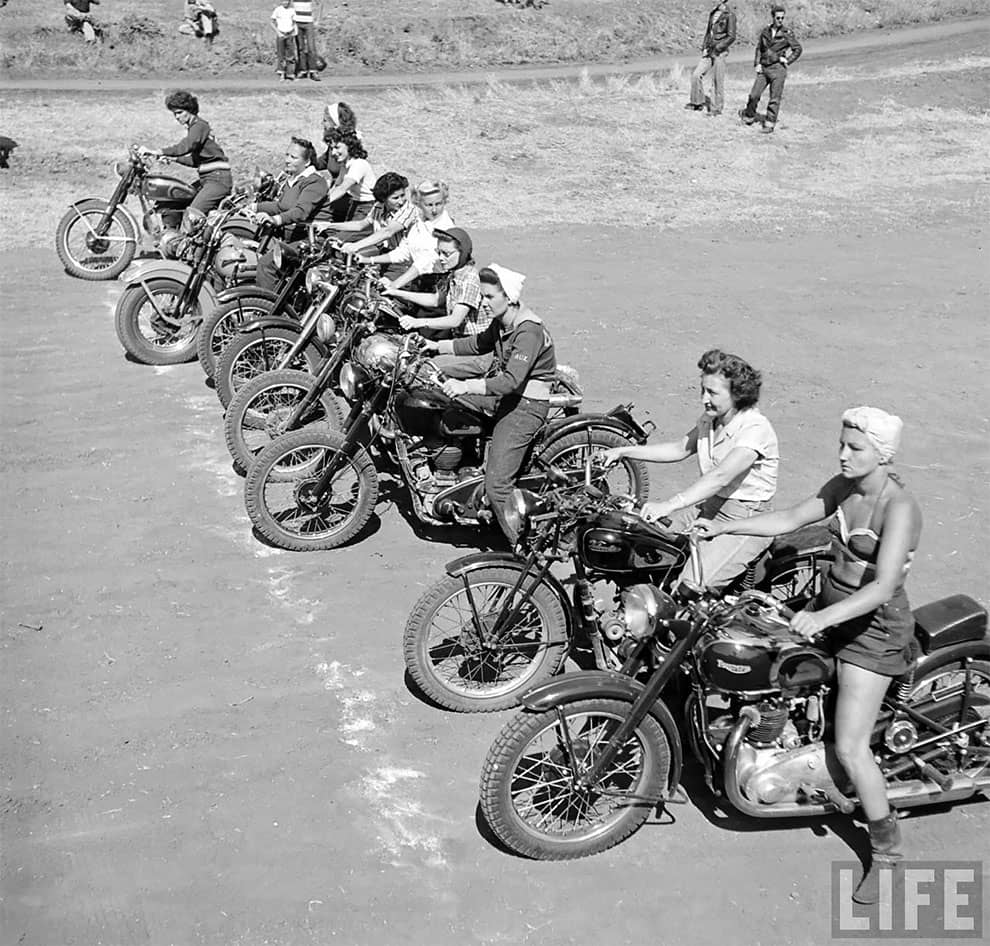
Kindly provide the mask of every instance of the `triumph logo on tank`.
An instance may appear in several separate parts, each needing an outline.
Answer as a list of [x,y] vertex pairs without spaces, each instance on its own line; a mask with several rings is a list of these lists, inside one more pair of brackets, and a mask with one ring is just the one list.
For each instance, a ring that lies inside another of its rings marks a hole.
[[731,673],[740,675],[748,673],[752,668],[748,666],[729,663],[717,658],[716,661],[716,666],[721,669],[727,670]]
[[880,873],[880,896],[877,903],[869,905],[856,904],[851,898],[862,872],[862,865],[855,861],[842,861],[831,864],[831,936],[838,939],[918,939],[932,941],[943,939],[983,939],[983,880],[982,861],[907,861]]

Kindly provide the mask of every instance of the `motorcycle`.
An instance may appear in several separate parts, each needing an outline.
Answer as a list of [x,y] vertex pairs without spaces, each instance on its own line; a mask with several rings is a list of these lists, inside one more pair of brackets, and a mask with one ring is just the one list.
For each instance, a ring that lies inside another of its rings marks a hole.
[[[370,517],[378,496],[379,482],[372,449],[382,464],[394,463],[410,495],[416,517],[425,524],[475,524],[492,521],[484,489],[484,470],[494,419],[469,401],[442,393],[443,374],[422,353],[419,335],[399,339],[376,331],[357,346],[352,360],[340,368],[340,388],[352,407],[341,434],[316,424],[282,435],[257,455],[245,483],[245,502],[250,519],[262,537],[282,548],[301,551],[338,548],[358,535]],[[519,482],[539,490],[546,477],[536,466],[537,460],[568,470],[580,470],[585,453],[645,441],[648,432],[631,417],[629,405],[622,405],[607,414],[576,414],[549,420],[534,439]],[[619,468],[625,477],[620,490],[644,501],[648,492],[648,474],[642,462],[623,460]]]
[[[197,335],[197,357],[208,378],[215,380],[220,360],[229,345],[244,332],[254,332],[264,328],[298,328],[299,314],[309,308],[310,298],[306,284],[311,268],[330,262],[335,247],[331,241],[318,241],[311,227],[308,240],[297,250],[288,248],[281,240],[275,243],[273,250],[277,267],[285,274],[277,291],[263,289],[255,284],[239,286],[220,294],[214,307],[205,318]],[[225,408],[233,394],[228,381],[218,393]],[[278,362],[277,354],[269,363]]]
[[[87,198],[74,202],[58,223],[55,240],[57,253],[67,273],[81,279],[93,281],[115,279],[131,264],[137,252],[140,230],[149,235],[156,251],[163,236],[170,236],[179,229],[184,212],[195,196],[197,187],[178,178],[152,172],[151,163],[132,144],[125,163],[114,162],[114,171],[119,179],[109,201],[96,198]],[[225,223],[225,229],[240,239],[253,239],[256,229],[245,219],[234,217]],[[129,195],[137,196],[141,209],[141,226],[124,202]]]
[[211,212],[199,229],[183,237],[175,250],[178,259],[150,260],[136,264],[125,273],[127,284],[115,307],[115,325],[118,338],[127,352],[140,363],[157,365],[176,364],[191,360],[195,351],[196,334],[204,313],[215,305],[219,291],[231,284],[253,279],[257,261],[256,243],[243,244],[225,230],[224,225],[248,198],[226,198],[218,210]]
[[[538,859],[570,859],[605,851],[632,835],[658,806],[687,802],[679,793],[684,749],[667,690],[677,677],[688,691],[680,710],[692,754],[703,764],[707,787],[738,812],[755,818],[816,817],[853,811],[858,801],[826,755],[834,700],[835,660],[825,645],[795,636],[788,625],[793,613],[783,602],[754,589],[727,598],[684,582],[672,596],[644,583],[632,608],[627,594],[626,627],[637,640],[623,673],[595,671],[566,674],[526,693],[524,707],[498,734],[484,762],[480,789],[483,817],[499,839],[515,853]],[[908,672],[890,682],[870,744],[885,779],[888,799],[894,808],[948,803],[990,791],[990,643],[986,610],[969,597],[958,593],[915,610],[917,659]],[[635,678],[634,668],[652,652],[657,665],[644,684]]]
[[[605,493],[590,483],[601,476],[588,457],[584,484],[561,487],[541,496],[516,489],[505,511],[519,533],[514,552],[483,551],[448,562],[445,576],[422,594],[408,617],[402,648],[407,670],[420,689],[439,706],[459,712],[489,712],[519,705],[522,693],[558,674],[568,656],[589,659],[600,670],[622,672],[632,640],[626,625],[626,595],[637,607],[642,583],[669,590],[689,558],[688,536],[673,533],[632,513],[630,498]],[[823,564],[829,559],[829,544],[819,531],[807,530],[781,538],[745,571],[737,583],[738,588],[759,587],[792,603],[809,600],[818,591]],[[569,578],[561,581],[551,568],[569,562]],[[649,660],[635,671],[650,672]]]

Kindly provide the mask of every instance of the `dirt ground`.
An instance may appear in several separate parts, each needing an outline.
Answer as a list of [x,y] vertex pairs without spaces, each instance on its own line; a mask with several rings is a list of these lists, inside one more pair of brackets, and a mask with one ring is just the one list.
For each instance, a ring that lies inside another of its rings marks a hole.
[[[2,253],[3,576],[2,581],[2,890],[0,942],[33,946],[108,944],[350,944],[354,946],[501,944],[813,944],[830,936],[829,863],[853,858],[862,841],[846,820],[754,822],[719,807],[689,770],[690,801],[609,853],[565,865],[526,862],[493,847],[476,822],[477,781],[483,756],[507,715],[459,716],[427,707],[405,685],[400,647],[404,619],[424,587],[479,537],[469,532],[427,536],[385,503],[370,536],[348,550],[310,555],[274,551],[253,538],[223,440],[219,405],[196,364],[156,370],[125,361],[112,329],[118,285],[75,282],[60,272],[53,250]],[[695,361],[712,344],[739,352],[765,371],[763,407],[779,431],[783,456],[780,504],[799,498],[834,471],[838,415],[847,406],[867,402],[899,412],[906,426],[900,469],[922,503],[926,527],[908,588],[915,605],[959,591],[988,604],[988,567],[981,551],[988,510],[987,316],[990,282],[984,222],[933,207],[927,221],[889,231],[859,221],[838,232],[816,233],[814,220],[786,218],[772,228],[719,229],[712,223],[681,231],[569,227],[546,231],[474,231],[479,255],[529,272],[528,299],[552,327],[560,359],[580,369],[590,407],[630,400],[666,434],[682,432],[697,416]],[[917,812],[903,825],[910,856],[963,859],[986,857],[990,804],[980,801]],[[689,465],[653,471],[654,496],[667,497],[692,478]],[[972,101],[965,74],[940,83],[934,95]],[[852,120],[862,104],[849,91],[842,104]]]

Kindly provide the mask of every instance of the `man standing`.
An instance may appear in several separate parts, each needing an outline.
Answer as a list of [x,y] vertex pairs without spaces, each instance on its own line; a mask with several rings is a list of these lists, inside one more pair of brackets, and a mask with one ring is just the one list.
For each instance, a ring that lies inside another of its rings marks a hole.
[[[729,49],[736,39],[736,15],[730,7],[728,0],[721,0],[711,12],[702,46],[702,56],[691,77],[690,101],[684,108],[700,111],[710,102],[709,114],[716,117],[723,111],[726,61]],[[704,94],[703,80],[710,70],[713,74],[712,87],[712,96],[710,100]]]
[[785,13],[784,7],[775,3],[771,9],[772,23],[762,30],[756,46],[754,65],[757,74],[745,108],[739,111],[744,124],[751,125],[757,120],[756,109],[764,90],[769,85],[770,91],[765,120],[761,131],[772,134],[777,120],[788,68],[796,62],[802,53],[802,47],[791,30],[784,25]]
[[296,59],[296,17],[292,0],[283,0],[282,4],[274,9],[271,18],[273,29],[276,35],[277,73],[281,80],[291,80],[295,79]]
[[308,77],[314,81],[321,81],[316,71],[315,26],[313,16],[313,0],[293,0],[293,5],[297,30],[298,63],[299,67],[298,76],[302,78]]

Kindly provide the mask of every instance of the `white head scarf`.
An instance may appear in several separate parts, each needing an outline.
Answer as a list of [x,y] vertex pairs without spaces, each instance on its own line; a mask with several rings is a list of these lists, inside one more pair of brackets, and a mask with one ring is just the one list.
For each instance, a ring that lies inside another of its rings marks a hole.
[[899,449],[903,422],[898,416],[890,414],[880,409],[867,406],[862,406],[846,410],[842,416],[842,425],[856,429],[865,434],[879,454],[882,463],[889,463]]
[[516,304],[520,303],[521,292],[526,276],[495,263],[491,263],[488,268],[495,272],[505,294],[511,303]]

